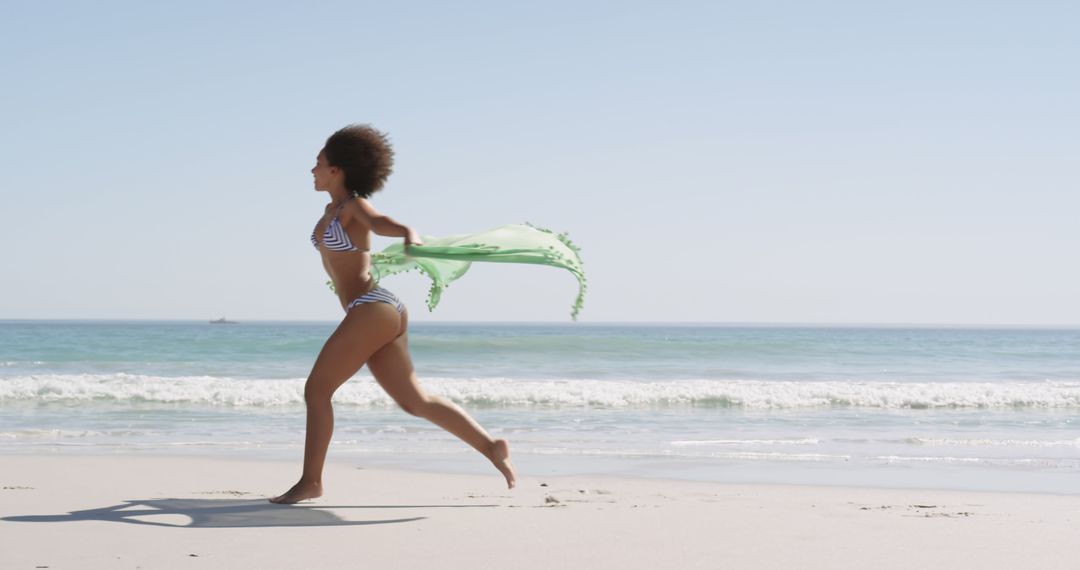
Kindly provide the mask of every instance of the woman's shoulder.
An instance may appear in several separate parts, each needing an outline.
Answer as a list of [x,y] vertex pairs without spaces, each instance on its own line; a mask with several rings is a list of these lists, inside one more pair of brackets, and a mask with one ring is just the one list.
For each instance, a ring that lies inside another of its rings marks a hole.
[[346,213],[350,218],[357,219],[370,223],[370,219],[380,215],[366,198],[356,197],[348,201],[343,209],[343,213]]
[[343,222],[347,222],[356,221],[366,227],[370,227],[373,218],[379,215],[377,212],[366,199],[359,197],[347,201],[342,209]]

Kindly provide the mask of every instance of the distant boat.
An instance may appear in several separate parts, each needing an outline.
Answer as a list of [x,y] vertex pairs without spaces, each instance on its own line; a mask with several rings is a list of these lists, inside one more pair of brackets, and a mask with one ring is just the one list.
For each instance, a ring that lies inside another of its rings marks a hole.
[[209,321],[210,324],[237,324],[237,322],[235,321],[231,321],[227,320],[224,316],[219,319]]

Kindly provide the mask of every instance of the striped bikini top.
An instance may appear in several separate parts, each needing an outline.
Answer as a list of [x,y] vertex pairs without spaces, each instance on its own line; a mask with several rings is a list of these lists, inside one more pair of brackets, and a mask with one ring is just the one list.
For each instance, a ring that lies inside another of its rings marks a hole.
[[[322,242],[328,250],[349,252],[354,251],[362,251],[353,244],[348,234],[341,224],[337,215],[335,215],[326,226],[322,236]],[[316,237],[315,229],[311,235],[312,244],[317,249],[319,249],[320,244]],[[338,213],[343,205],[338,208]]]

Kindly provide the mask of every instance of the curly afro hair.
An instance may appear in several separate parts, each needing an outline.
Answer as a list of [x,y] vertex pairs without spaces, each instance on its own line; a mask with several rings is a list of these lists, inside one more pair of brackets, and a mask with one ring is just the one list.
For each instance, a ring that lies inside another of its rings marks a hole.
[[393,151],[386,135],[369,125],[353,124],[339,130],[328,138],[322,151],[329,165],[340,168],[344,171],[345,188],[358,197],[365,198],[382,189],[387,179],[392,172],[393,160]]

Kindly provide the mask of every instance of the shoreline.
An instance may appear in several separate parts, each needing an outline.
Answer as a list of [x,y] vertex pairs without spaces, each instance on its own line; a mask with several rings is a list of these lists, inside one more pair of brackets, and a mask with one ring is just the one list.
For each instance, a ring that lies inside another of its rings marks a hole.
[[[884,467],[769,461],[741,463],[729,463],[660,458],[537,455],[524,452],[514,453],[512,457],[520,474],[533,477],[563,478],[584,477],[662,483],[731,486],[762,486],[858,489],[879,491],[920,492],[992,493],[1080,498],[1080,485],[1075,485],[1075,474],[1034,471],[1009,471],[963,465],[928,467]],[[301,466],[304,448],[244,450],[191,447],[165,448],[102,448],[95,445],[27,448],[22,451],[0,448],[0,461],[10,458],[82,458],[145,459],[201,461],[220,461]],[[388,453],[384,451],[337,449],[331,447],[326,465],[364,465],[371,469],[430,475],[468,476],[482,478],[489,474],[499,476],[486,460],[470,448],[438,453]],[[943,481],[960,481],[964,482],[944,485]]]
[[[1038,494],[716,483],[600,476],[519,476],[518,487],[510,491],[494,469],[489,476],[422,472],[369,466],[339,459],[326,463],[325,497],[291,506],[271,505],[265,499],[289,488],[299,474],[300,463],[250,459],[137,456],[4,456],[0,483],[0,530],[9,546],[0,555],[4,568],[188,568],[192,567],[351,568],[362,562],[409,569],[437,565],[447,568],[550,568],[559,564],[575,568],[864,568],[872,564],[876,568],[1073,568],[1080,549],[1074,535],[1080,516],[1080,497]],[[65,548],[54,546],[61,530]]]

